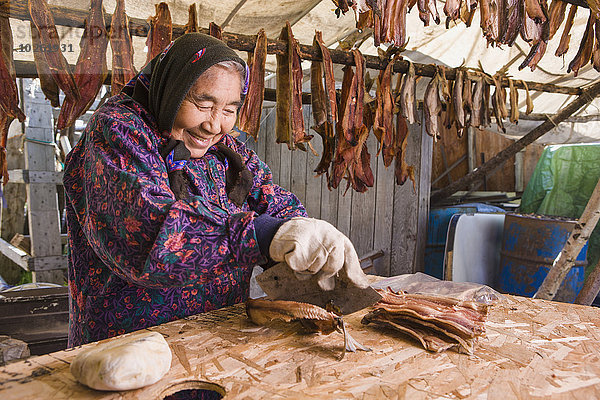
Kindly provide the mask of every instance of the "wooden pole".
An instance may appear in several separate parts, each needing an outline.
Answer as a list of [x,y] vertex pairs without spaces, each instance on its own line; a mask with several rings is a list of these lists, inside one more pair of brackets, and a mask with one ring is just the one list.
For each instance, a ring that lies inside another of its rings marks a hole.
[[600,81],[597,81],[586,88],[581,95],[557,113],[553,119],[549,119],[544,122],[532,130],[520,139],[503,150],[476,169],[457,181],[433,193],[431,200],[432,204],[449,196],[475,182],[483,178],[489,173],[493,171],[499,167],[510,158],[573,114],[575,112],[592,101],[596,97],[600,94]]
[[576,298],[574,303],[577,304],[587,305],[591,305],[596,297],[600,291],[600,259],[585,281],[582,289]]
[[534,297],[539,299],[552,300],[565,277],[572,267],[578,255],[590,236],[600,218],[600,180],[599,180],[589,200],[583,213],[575,225],[572,232],[563,249],[556,259],[555,259],[551,268]]
[[[48,5],[55,19],[56,24],[71,27],[83,28],[83,21],[88,15],[87,10],[77,10],[59,6]],[[27,0],[0,0],[0,16],[4,16],[24,20],[31,20],[27,7]],[[223,40],[229,47],[241,51],[253,51],[255,46],[255,35],[246,35],[227,32],[223,32]],[[530,90],[571,95],[580,95],[583,90],[578,87],[569,87],[533,82],[525,82]],[[130,18],[129,27],[132,35],[146,37],[150,26],[146,20],[138,18]],[[330,53],[333,62],[337,64],[354,65],[352,52],[334,49],[330,49]],[[301,59],[321,61],[320,51],[315,49],[310,45],[299,44]],[[283,41],[268,39],[267,53],[283,55],[287,50],[287,44]],[[437,68],[434,64],[422,64],[414,63],[416,75],[420,76],[433,77]],[[376,56],[364,55],[367,68],[382,70],[387,66],[387,62]],[[393,71],[399,73],[408,72],[409,62],[405,60],[399,60],[394,63]],[[181,36],[184,32],[184,26],[173,24],[173,39]],[[106,30],[110,30],[112,14],[105,13]],[[447,69],[446,78],[453,80],[456,74],[455,69]],[[520,81],[513,81],[514,85],[520,89],[525,89],[524,84]],[[502,86],[509,87],[508,79],[502,79]],[[208,29],[200,27],[200,32],[208,34]]]

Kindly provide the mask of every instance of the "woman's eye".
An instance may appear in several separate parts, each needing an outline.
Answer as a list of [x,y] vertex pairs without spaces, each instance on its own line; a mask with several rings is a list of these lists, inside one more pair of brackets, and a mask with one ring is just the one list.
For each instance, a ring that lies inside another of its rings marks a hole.
[[224,109],[224,113],[227,115],[232,115],[236,113],[236,110],[234,109]]

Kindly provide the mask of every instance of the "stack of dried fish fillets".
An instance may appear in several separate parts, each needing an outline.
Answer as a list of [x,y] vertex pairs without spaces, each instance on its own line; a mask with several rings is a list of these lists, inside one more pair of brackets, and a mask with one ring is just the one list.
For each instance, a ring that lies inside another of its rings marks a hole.
[[453,348],[471,353],[478,337],[485,333],[484,324],[489,306],[469,301],[462,301],[447,297],[403,293],[403,292],[396,293],[388,289],[388,291],[380,291],[383,297],[363,319],[362,324],[368,324],[372,322],[398,330],[420,341],[424,348],[429,351],[438,352]]

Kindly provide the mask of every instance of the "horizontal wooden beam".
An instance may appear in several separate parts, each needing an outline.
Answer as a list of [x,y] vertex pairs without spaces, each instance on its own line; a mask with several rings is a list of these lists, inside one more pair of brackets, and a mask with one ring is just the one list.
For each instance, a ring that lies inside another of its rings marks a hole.
[[[88,11],[72,9],[60,6],[48,5],[54,17],[56,24],[70,27],[83,28],[83,22],[87,15]],[[4,16],[24,20],[30,20],[26,0],[0,0],[0,16]],[[241,51],[253,51],[255,46],[255,35],[246,35],[227,32],[223,32],[223,40],[229,47]],[[525,82],[530,90],[561,94],[578,95],[582,92],[581,88],[560,86],[535,82]],[[145,19],[135,18],[130,18],[129,27],[132,35],[146,37],[149,30],[149,24]],[[348,65],[354,65],[353,54],[348,51],[330,49],[331,56],[333,63]],[[300,44],[300,56],[306,60],[321,60],[320,52],[311,45]],[[283,41],[268,39],[267,53],[283,55],[287,50],[287,44]],[[437,69],[437,65],[414,63],[415,71],[418,76],[433,77]],[[376,56],[365,55],[366,68],[381,70],[387,66],[387,61],[383,60]],[[397,60],[393,68],[394,72],[403,73],[408,72],[409,62],[405,60]],[[184,32],[184,26],[173,24],[173,38],[180,37]],[[105,13],[105,25],[110,29],[112,14]],[[448,69],[446,74],[447,78],[453,80],[456,74],[455,69]],[[513,81],[517,88],[524,89],[525,87],[521,81]],[[502,79],[502,85],[508,87],[508,79]],[[201,27],[200,32],[208,34],[208,29]]]
[[50,256],[30,257],[27,262],[29,270],[36,272],[44,271],[57,270],[66,270],[68,266],[67,261],[67,255],[59,255],[57,256]]
[[8,173],[11,183],[49,183],[53,184],[62,185],[63,172],[46,171],[24,170],[18,169],[13,170],[9,170]]

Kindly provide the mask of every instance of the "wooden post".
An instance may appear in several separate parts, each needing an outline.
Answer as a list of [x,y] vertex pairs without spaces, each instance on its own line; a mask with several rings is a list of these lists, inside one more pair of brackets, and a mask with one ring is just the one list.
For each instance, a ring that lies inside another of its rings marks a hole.
[[575,260],[591,234],[600,218],[600,180],[599,180],[589,200],[583,213],[575,225],[572,232],[563,249],[554,262],[542,284],[534,296],[536,298],[552,300],[565,277],[574,264]]
[[600,259],[585,281],[583,287],[574,302],[576,304],[591,305],[596,297],[600,291]]
[[600,94],[600,81],[597,81],[585,89],[580,96],[566,106],[552,119],[548,119],[528,133],[516,142],[506,148],[475,170],[457,181],[433,193],[431,197],[431,202],[434,203],[447,197],[475,182],[483,178],[489,173],[495,170],[521,150],[552,129],[582,107],[589,103]]
[[[33,282],[49,282],[63,284],[65,280],[63,272],[66,268],[66,257],[62,256],[62,252],[56,183],[39,183],[30,180],[26,184],[29,230],[31,238],[31,258],[29,267],[33,272]],[[32,79],[23,79],[24,93],[23,97],[24,111],[28,118],[28,124],[25,131],[25,167],[29,174],[52,172],[56,171],[55,149],[52,122],[52,110],[50,104],[46,101],[40,88],[32,85]]]

